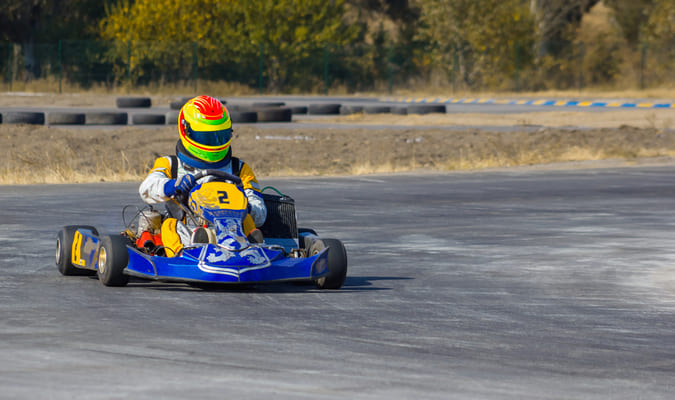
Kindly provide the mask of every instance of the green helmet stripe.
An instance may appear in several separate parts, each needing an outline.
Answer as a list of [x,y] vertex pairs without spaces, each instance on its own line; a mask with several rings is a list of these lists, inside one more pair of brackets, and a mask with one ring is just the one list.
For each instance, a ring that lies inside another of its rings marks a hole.
[[203,123],[209,125],[217,125],[222,124],[228,121],[229,118],[227,114],[224,114],[224,117],[220,119],[216,120],[200,119],[199,118],[199,123]]

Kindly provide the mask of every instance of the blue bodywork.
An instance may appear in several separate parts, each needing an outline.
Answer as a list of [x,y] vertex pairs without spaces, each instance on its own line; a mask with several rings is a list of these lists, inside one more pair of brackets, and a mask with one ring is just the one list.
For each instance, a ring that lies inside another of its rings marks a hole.
[[[129,245],[127,246],[128,256],[128,263],[124,271],[128,275],[151,280],[193,282],[232,283],[249,283],[294,280],[315,280],[328,273],[327,249],[311,257],[288,257],[289,250],[277,244],[252,244],[241,240],[232,241],[228,247],[220,244],[206,244],[185,249],[174,257],[167,257],[147,254]],[[94,270],[98,269],[98,257],[101,240],[98,236],[89,230],[81,229],[82,240],[77,244],[82,261],[79,267]],[[296,242],[287,239],[286,242]]]
[[183,250],[179,256],[173,257],[150,256],[128,246],[129,261],[125,272],[133,276],[154,280],[173,281],[227,283],[250,283],[289,280],[315,280],[328,273],[327,252],[323,251],[315,256],[295,258],[287,257],[282,249],[269,248],[265,245],[252,245],[237,251],[229,250],[219,245],[208,244],[201,246]]

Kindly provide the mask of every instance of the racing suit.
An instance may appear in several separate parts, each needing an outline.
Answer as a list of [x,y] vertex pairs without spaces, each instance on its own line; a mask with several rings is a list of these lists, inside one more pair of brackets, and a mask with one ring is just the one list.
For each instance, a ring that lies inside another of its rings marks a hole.
[[[139,188],[139,193],[144,202],[151,205],[165,202],[171,199],[165,195],[164,188],[165,184],[171,179],[178,179],[187,173],[194,174],[202,170],[190,166],[184,163],[178,158],[174,156],[165,156],[156,159],[153,167]],[[244,162],[232,156],[229,163],[216,169],[236,175],[241,178],[243,186],[249,205],[249,214],[255,226],[251,228],[263,226],[267,215],[267,211],[260,190],[259,184],[251,168]],[[198,180],[197,184],[206,182],[213,177],[206,176]],[[178,228],[178,233],[185,243],[185,237]],[[162,232],[163,237],[165,229],[163,225]],[[173,221],[174,227],[177,222]],[[176,176],[172,175],[174,170]],[[174,248],[175,252],[179,250]]]

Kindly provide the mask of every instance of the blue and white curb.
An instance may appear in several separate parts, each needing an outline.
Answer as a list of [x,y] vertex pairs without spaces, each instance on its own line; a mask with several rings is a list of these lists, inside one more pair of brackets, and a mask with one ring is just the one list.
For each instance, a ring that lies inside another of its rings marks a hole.
[[468,98],[399,98],[395,99],[386,99],[386,101],[411,104],[479,104],[502,105],[544,106],[575,107],[595,107],[618,108],[675,108],[675,103],[634,102],[606,101],[587,101],[565,100],[547,100],[543,99],[535,100],[518,100],[496,99]]

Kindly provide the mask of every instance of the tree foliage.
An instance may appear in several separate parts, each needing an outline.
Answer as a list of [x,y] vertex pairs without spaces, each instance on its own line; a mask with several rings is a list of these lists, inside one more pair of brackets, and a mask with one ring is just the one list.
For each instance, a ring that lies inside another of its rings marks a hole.
[[637,46],[641,40],[641,32],[646,23],[649,19],[654,7],[655,0],[604,0],[605,4],[612,9],[614,18],[621,32],[624,39],[632,46]]
[[319,49],[323,50],[326,45],[345,46],[353,42],[357,36],[357,27],[350,27],[343,20],[344,0],[252,0],[244,2],[233,0],[139,0],[132,2],[123,0],[110,8],[107,16],[101,24],[103,38],[126,42],[137,41],[162,40],[163,44],[155,43],[149,51],[155,55],[178,52],[192,54],[193,43],[199,53],[199,61],[202,65],[223,63],[228,73],[249,73],[253,65],[241,65],[252,60],[257,60],[260,53],[264,52],[270,83],[279,86],[288,80],[294,69]]
[[26,43],[30,41],[50,41],[56,39],[90,38],[98,36],[97,22],[104,14],[104,4],[99,0],[0,0],[0,40],[21,43]]
[[522,61],[533,40],[533,19],[525,2],[521,0],[421,0],[420,4],[422,28],[421,35],[430,45],[431,62],[447,66],[449,73],[457,73],[462,82],[470,87],[491,84],[500,86],[500,79],[506,74],[512,74],[519,56]]
[[573,37],[573,32],[582,20],[583,15],[589,11],[600,0],[530,0],[530,8],[535,17],[536,24],[537,48],[537,56],[542,57],[548,55],[557,55],[563,52],[571,45]]
[[643,29],[645,42],[664,46],[664,49],[671,45],[671,52],[673,51],[672,46],[675,41],[675,3],[671,0],[655,0],[653,8]]
[[[40,77],[44,66],[50,64],[49,58],[55,58],[57,54],[51,54],[43,48],[43,42],[52,42],[56,40],[77,38],[81,39],[98,37],[97,23],[104,13],[104,5],[98,0],[0,0],[0,41],[6,41],[18,43],[17,50],[21,50],[24,67],[24,79],[28,80],[34,77]],[[9,51],[14,52],[13,48]]]
[[[512,89],[519,76],[528,82],[539,81],[540,86],[529,84],[532,89],[548,87],[568,88],[583,80],[601,85],[632,71],[662,71],[651,82],[663,82],[675,66],[675,0],[207,0],[0,0],[0,43],[0,60],[11,60],[0,67],[0,72],[24,79],[56,72],[70,78],[77,74],[115,85],[110,72],[114,70],[118,80],[130,78],[137,83],[192,80],[197,70],[201,79],[234,81],[257,87],[262,69],[264,86],[272,91],[309,90],[341,85],[349,89],[370,89],[395,75],[400,83],[423,79],[431,84],[452,82],[470,89]],[[611,14],[611,27],[595,34],[584,33],[584,16],[598,3],[605,23]],[[61,58],[70,60],[68,65],[60,65]]]

